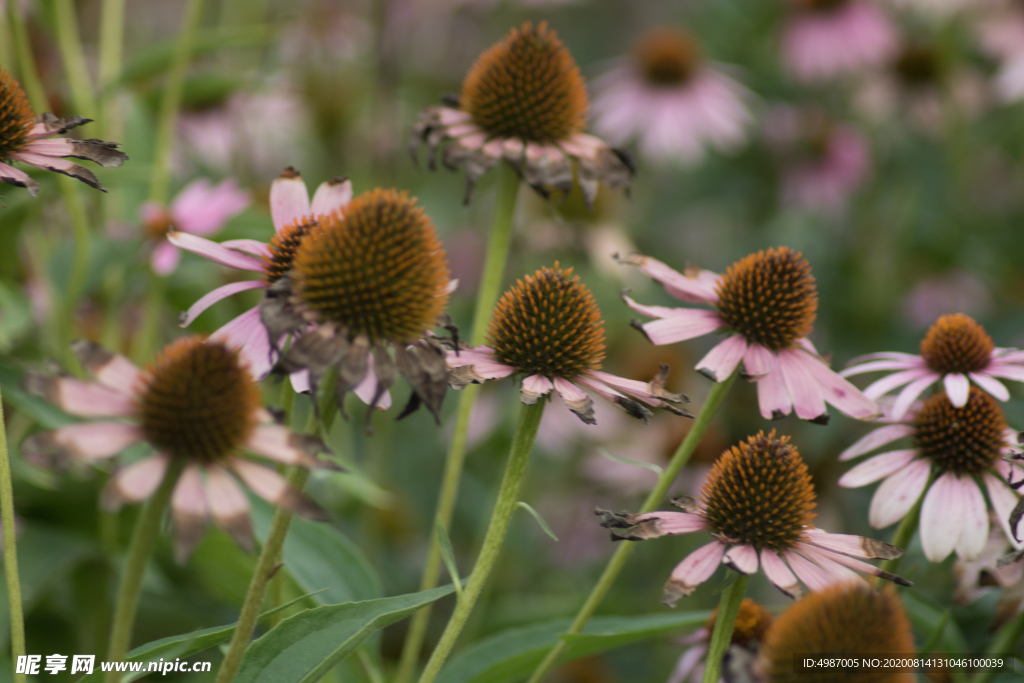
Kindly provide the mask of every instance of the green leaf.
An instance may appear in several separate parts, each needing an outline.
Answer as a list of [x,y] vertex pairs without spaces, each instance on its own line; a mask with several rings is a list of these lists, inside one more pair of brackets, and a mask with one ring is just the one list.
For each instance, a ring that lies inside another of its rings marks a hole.
[[660,477],[663,473],[663,469],[659,466],[652,463],[639,461],[617,455],[605,448],[599,448],[598,451],[605,457],[621,464],[630,465],[645,468],[655,473]]
[[561,636],[568,645],[559,661],[561,663],[638,641],[664,636],[680,629],[705,625],[710,616],[708,611],[622,617],[602,617],[592,618],[581,634],[564,635],[572,621],[563,619],[507,630],[474,644],[453,658],[437,679],[437,683],[508,683],[527,677]]
[[942,652],[949,654],[963,653],[971,651],[966,639],[955,619],[945,619],[945,607],[941,608],[914,591],[907,590],[901,592],[902,600],[915,631],[928,637],[936,633],[941,624],[943,630],[942,635],[936,644]]
[[459,573],[450,539],[445,528],[440,519],[436,519],[435,529],[438,539],[440,553],[455,587],[456,592],[460,598],[462,593],[461,580]]
[[[125,660],[132,662],[138,661],[147,662],[154,661],[161,658],[170,659],[189,656],[228,640],[234,633],[237,623],[229,625],[214,627],[189,633],[156,640],[133,649],[126,655]],[[259,621],[262,622],[271,616],[305,600],[313,594],[307,594],[260,614]],[[93,673],[80,678],[77,683],[100,683],[106,675],[97,669]],[[148,672],[143,671],[135,675],[130,674],[121,677],[124,683],[137,679]]]
[[454,591],[454,587],[450,585],[418,593],[358,602],[318,607],[286,619],[251,645],[247,650],[235,683],[314,683],[354,651],[375,632],[411,615],[421,608]]
[[558,542],[558,538],[538,512],[527,503],[520,501],[517,506],[524,509],[534,518],[537,523],[546,534],[555,541]]

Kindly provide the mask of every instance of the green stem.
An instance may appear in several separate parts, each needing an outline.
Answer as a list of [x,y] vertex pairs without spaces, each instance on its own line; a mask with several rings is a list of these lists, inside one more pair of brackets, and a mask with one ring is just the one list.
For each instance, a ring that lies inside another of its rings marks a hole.
[[[15,661],[26,653],[22,600],[17,559],[12,477],[10,468],[5,423],[2,405],[2,395],[0,395],[0,516],[2,523],[3,558],[9,609],[11,648],[11,659]],[[24,683],[26,679],[25,674],[15,674],[15,683]]]
[[[935,478],[934,469],[930,474],[928,480],[919,497],[913,506],[903,518],[890,543],[903,550],[907,548],[919,523],[920,512],[925,495]],[[880,565],[881,570],[891,573],[895,573],[903,556],[883,561]]]
[[[133,531],[128,556],[115,605],[115,613],[110,639],[107,661],[123,661],[129,649],[144,571],[152,553],[160,528],[161,519],[171,497],[174,486],[185,464],[181,458],[172,458],[161,485],[140,512]],[[118,683],[122,673],[110,670],[106,677],[106,683]]]
[[419,683],[430,683],[436,679],[472,611],[498,557],[512,516],[517,507],[520,490],[546,401],[539,401],[534,405],[522,406],[508,461],[482,547],[471,574],[445,630],[427,663]]
[[65,71],[68,79],[74,106],[77,114],[93,119],[97,113],[92,83],[86,68],[86,61],[80,39],[76,12],[73,0],[55,0],[54,15],[57,38]]
[[[987,650],[988,655],[1019,655],[1020,651],[1014,648],[1024,634],[1024,612],[1020,612],[1015,619],[1001,628]],[[973,677],[970,683],[987,683],[995,678],[997,674],[1007,670],[1003,669],[989,669],[978,671]]]
[[[278,562],[293,515],[280,506],[276,508],[266,542],[263,547],[259,557],[242,607],[237,626],[224,659],[218,672],[215,683],[229,683],[234,680],[240,667],[245,652],[256,626],[262,604],[266,595],[268,583]],[[309,471],[301,467],[294,467],[288,477],[288,484],[297,489],[302,489],[309,475]]]
[[104,139],[115,139],[119,138],[120,120],[116,105],[116,85],[120,77],[122,66],[126,0],[103,0],[101,12],[98,79],[100,93],[101,127]]
[[[509,164],[502,164],[499,170],[499,186],[494,225],[491,233],[475,309],[470,343],[475,346],[484,343],[488,321],[500,292],[508,259],[516,201],[520,182],[519,176]],[[465,455],[468,430],[473,406],[480,390],[479,385],[471,385],[462,390],[460,397],[454,430],[447,457],[433,528],[440,522],[447,530],[450,525],[458,492]],[[409,683],[413,678],[429,622],[432,606],[427,606],[415,614],[405,642],[395,683]],[[432,533],[430,547],[420,585],[420,591],[436,588],[440,575],[441,555],[436,534]]]
[[202,16],[205,0],[187,0],[181,29],[175,47],[162,98],[154,157],[149,199],[160,204],[166,204],[169,184],[169,158],[173,143],[186,75],[190,60],[192,49]]
[[132,345],[131,355],[134,362],[140,365],[147,363],[155,353],[158,343],[160,321],[164,306],[165,278],[151,271],[149,275],[142,317]]
[[736,573],[736,579],[723,590],[707,654],[703,679],[703,683],[718,683],[721,677],[721,669],[723,657],[730,644],[738,612],[749,582],[749,575],[737,573],[730,570],[730,574]]
[[[714,384],[693,424],[641,508],[640,513],[651,512],[659,506],[681,470],[688,462],[710,424],[724,398],[739,374],[734,372],[726,381]],[[620,543],[610,561],[568,630],[568,634],[580,633],[597,609],[635,548],[636,543]],[[548,671],[557,663],[565,648],[567,640],[559,639],[536,669],[528,683],[540,683]]]

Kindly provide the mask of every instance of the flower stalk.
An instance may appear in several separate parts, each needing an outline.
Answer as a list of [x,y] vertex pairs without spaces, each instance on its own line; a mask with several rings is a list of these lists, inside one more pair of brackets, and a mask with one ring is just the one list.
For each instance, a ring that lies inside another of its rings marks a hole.
[[[518,173],[508,164],[503,164],[499,172],[497,204],[479,291],[475,308],[470,342],[474,346],[484,344],[488,320],[500,292],[508,259],[517,197],[520,184]],[[450,525],[457,497],[466,451],[466,444],[472,409],[481,387],[476,384],[462,389],[452,439],[447,456],[435,520],[447,529]],[[404,646],[395,683],[409,683],[413,678],[433,606],[429,604],[414,615]],[[437,534],[433,534],[420,586],[421,592],[437,587],[442,559]]]
[[736,574],[735,579],[723,590],[713,631],[709,645],[703,679],[703,683],[717,683],[721,678],[721,670],[723,657],[730,644],[738,612],[749,582],[750,576],[730,570],[729,574]]
[[[693,424],[663,473],[642,506],[641,513],[651,512],[659,506],[681,470],[688,462],[736,378],[739,372],[735,372],[723,382],[714,384]],[[634,549],[636,543],[619,543],[610,561],[568,630],[568,635],[581,632],[606,595]],[[557,663],[566,646],[566,640],[559,639],[538,666],[531,677],[528,683],[540,683],[549,670]]]
[[[5,423],[2,405],[2,395],[0,395],[0,518],[2,518],[3,542],[3,556],[9,611],[11,647],[11,659],[17,661],[18,657],[26,654],[23,609],[17,557],[14,514],[13,490]],[[14,680],[18,683],[24,683],[27,677],[23,674],[15,674]]]
[[471,613],[488,579],[502,547],[512,514],[517,508],[519,493],[534,442],[544,410],[545,400],[531,405],[524,405],[521,410],[507,465],[480,553],[443,634],[432,654],[420,679],[420,683],[431,683],[436,679]]

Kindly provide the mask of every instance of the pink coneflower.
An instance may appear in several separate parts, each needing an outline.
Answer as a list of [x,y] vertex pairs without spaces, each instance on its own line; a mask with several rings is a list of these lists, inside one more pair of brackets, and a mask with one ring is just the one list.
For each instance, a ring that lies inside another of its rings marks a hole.
[[807,211],[837,215],[842,210],[867,176],[870,169],[870,154],[868,144],[863,135],[852,126],[833,120],[817,109],[800,110],[781,106],[766,117],[765,134],[767,141],[779,155],[783,170],[781,200],[786,205]]
[[897,34],[888,17],[872,0],[793,0],[793,9],[783,29],[782,46],[784,63],[795,78],[806,83],[826,81],[857,73],[887,62],[897,51]]
[[[841,453],[839,459],[844,461],[872,452],[906,437],[913,437],[914,447],[888,451],[874,456],[850,470],[838,482],[843,487],[859,487],[885,479],[872,498],[868,521],[876,528],[888,527],[906,515],[924,492],[925,496],[920,513],[920,533],[925,556],[932,562],[942,562],[954,549],[960,558],[969,560],[977,557],[989,537],[989,517],[982,482],[1005,534],[1020,548],[1011,528],[1010,517],[1018,496],[1009,485],[1024,476],[1024,470],[1004,459],[1015,443],[1016,433],[1008,428],[1002,410],[990,395],[975,387],[969,387],[964,404],[956,407],[946,393],[936,393],[904,420],[874,430]],[[937,477],[929,487],[930,475]]]
[[844,377],[875,371],[895,371],[870,385],[864,391],[865,395],[876,399],[902,386],[906,385],[897,398],[892,411],[892,419],[900,421],[914,401],[931,385],[941,380],[953,405],[959,408],[967,404],[969,387],[972,382],[1003,402],[1009,399],[1009,392],[1000,379],[1024,381],[1024,351],[995,347],[991,338],[980,325],[968,316],[958,313],[941,316],[930,329],[921,343],[921,355],[896,352],[883,352],[862,356],[851,361],[850,366],[840,373]]
[[[290,268],[297,247],[317,222],[318,217],[342,210],[353,196],[351,182],[345,179],[337,179],[320,184],[311,204],[305,185],[297,171],[289,167],[271,184],[270,199],[271,213],[275,234],[268,243],[247,239],[216,243],[194,234],[170,230],[168,240],[171,244],[229,267],[260,273],[262,279],[232,283],[219,287],[200,299],[181,316],[180,325],[185,328],[210,306],[227,297],[242,291],[272,287]],[[280,339],[271,340],[261,321],[258,306],[242,314],[214,333],[211,338],[242,349],[242,355],[256,379],[263,379],[273,366],[273,350],[279,346]]]
[[714,381],[726,381],[743,361],[746,378],[757,383],[761,415],[772,420],[796,412],[797,417],[822,423],[828,420],[826,402],[853,418],[868,419],[880,414],[877,405],[827,366],[808,339],[817,310],[816,288],[809,263],[798,253],[782,247],[752,254],[730,266],[724,276],[690,266],[683,274],[650,257],[637,255],[624,259],[663,284],[669,293],[686,302],[714,306],[714,310],[641,305],[626,295],[625,300],[636,312],[659,319],[639,327],[654,344],[667,344],[699,337],[723,329],[732,332],[697,364],[696,369]]
[[602,525],[612,530],[613,540],[642,540],[709,530],[715,540],[690,553],[674,570],[664,589],[664,603],[671,607],[712,576],[722,563],[743,574],[752,574],[763,568],[768,579],[787,596],[798,597],[801,581],[813,592],[842,581],[859,579],[854,570],[909,585],[907,581],[861,560],[866,559],[893,559],[904,553],[893,545],[857,536],[827,533],[811,525],[816,496],[808,469],[789,437],[778,437],[773,430],[767,437],[762,431],[721,454],[702,488],[700,499],[685,497],[672,501],[685,512],[659,511],[636,515],[597,510],[603,519]]
[[169,229],[204,237],[218,232],[228,220],[248,207],[250,203],[250,193],[239,189],[235,180],[229,179],[214,187],[205,179],[199,179],[186,186],[172,202],[169,208],[154,202],[145,202],[140,211],[148,237],[159,241],[153,251],[150,261],[153,271],[159,275],[166,276],[175,270],[180,259],[180,252],[165,239]]
[[488,330],[488,345],[458,349],[447,353],[453,388],[461,389],[469,384],[507,377],[517,373],[524,374],[519,397],[522,403],[531,405],[556,391],[566,406],[587,424],[595,424],[592,400],[586,391],[591,391],[611,402],[633,417],[648,420],[651,412],[644,404],[686,414],[674,405],[689,402],[685,396],[665,391],[664,386],[668,373],[667,364],[650,383],[617,377],[599,370],[605,354],[604,324],[592,293],[570,269],[561,269],[557,262],[554,268],[543,268],[517,282],[498,302]]
[[1006,554],[1010,547],[1004,534],[1000,529],[998,521],[993,525],[990,520],[990,534],[980,554],[973,560],[956,560],[951,568],[957,580],[957,585],[954,595],[954,601],[961,606],[972,603],[993,588],[1008,589],[1018,584],[1019,601],[1024,595],[1024,562],[1013,561],[1015,553]]
[[125,357],[113,354],[88,341],[76,342],[74,348],[84,367],[97,379],[92,383],[65,376],[29,376],[29,388],[74,416],[115,420],[76,423],[31,438],[24,443],[25,451],[94,463],[111,458],[134,444],[145,442],[157,452],[122,468],[111,479],[101,498],[104,508],[114,511],[124,504],[140,502],[154,494],[170,467],[183,467],[170,500],[176,535],[175,552],[179,561],[185,561],[200,540],[209,516],[230,533],[243,548],[252,549],[253,539],[248,500],[235,477],[266,501],[311,518],[324,518],[325,512],[271,468],[259,465],[238,454],[244,449],[274,462],[310,468],[329,465],[315,456],[325,449],[318,439],[297,434],[275,422],[261,404],[261,392],[237,353],[222,344],[186,337],[165,348],[151,367],[141,371]]
[[749,95],[745,89],[701,56],[699,45],[691,35],[675,27],[662,27],[650,31],[639,38],[634,58],[617,66],[594,83],[596,94],[592,109],[595,130],[614,144],[622,144],[636,136],[643,155],[655,161],[675,161],[685,164],[695,163],[704,156],[706,146],[730,151],[744,142],[751,117],[746,104]]
[[[742,648],[753,658],[772,623],[772,614],[761,605],[749,597],[744,597],[739,607],[730,643],[730,654],[735,657],[737,653],[737,648]],[[689,646],[680,657],[667,683],[697,683],[703,679],[706,657],[718,612],[716,607],[707,624],[692,635],[682,639],[682,643]]]
[[91,122],[91,119],[75,116],[59,119],[49,112],[36,116],[20,84],[7,72],[0,67],[0,180],[9,184],[26,188],[33,197],[38,194],[39,186],[29,175],[6,162],[15,161],[75,178],[97,189],[106,192],[94,174],[85,168],[66,159],[73,158],[90,160],[104,167],[119,167],[129,158],[119,150],[120,144],[93,139],[50,139],[75,127]]

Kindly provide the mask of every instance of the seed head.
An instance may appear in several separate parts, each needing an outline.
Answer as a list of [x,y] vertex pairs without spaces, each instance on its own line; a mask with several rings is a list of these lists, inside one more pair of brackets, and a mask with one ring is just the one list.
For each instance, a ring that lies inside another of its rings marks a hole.
[[660,27],[649,31],[642,35],[635,45],[635,54],[647,82],[655,86],[666,87],[676,86],[688,81],[701,61],[700,47],[690,34],[676,27]]
[[23,148],[27,141],[27,137],[33,125],[35,116],[21,85],[7,72],[0,68],[0,161],[6,159]]
[[[732,644],[747,645],[753,641],[761,642],[772,623],[772,616],[770,612],[751,598],[745,597],[741,602],[734,626],[731,642]],[[719,609],[715,608],[705,627],[708,634],[713,632]]]
[[549,30],[545,21],[535,27],[528,22],[518,29],[514,29],[501,41],[483,53],[472,67],[464,80],[460,105],[486,133],[492,136],[520,138],[526,142],[547,143],[562,140],[585,129],[588,103],[584,81],[572,56],[553,30]]
[[814,517],[815,493],[807,467],[788,437],[777,438],[773,430],[767,437],[762,431],[726,451],[715,463],[700,493],[705,505],[705,514],[714,535],[730,542],[781,551],[789,549],[799,540]]
[[249,372],[240,363],[238,351],[214,342],[205,343],[198,337],[190,337],[178,341],[164,349],[145,375],[144,384],[137,398],[140,423],[146,438],[157,450],[171,455],[208,463],[223,459],[243,443],[255,427],[255,414],[261,402],[260,391]]
[[784,246],[751,254],[729,267],[718,285],[718,310],[729,326],[745,338],[773,350],[781,350],[794,346],[796,340],[807,336],[812,330],[817,308],[816,286],[809,263],[800,254]]
[[428,216],[406,192],[376,189],[354,198],[341,213],[320,217],[319,226],[302,239],[294,254],[293,273],[296,294],[318,322],[333,322],[347,330],[350,338],[365,334],[372,345],[383,342],[410,343],[422,337],[425,330],[434,325],[446,304],[449,273],[444,249]]
[[797,681],[805,683],[910,683],[917,679],[911,670],[859,668],[806,669],[794,674],[794,656],[824,654],[861,657],[867,655],[914,656],[916,652],[910,623],[898,595],[890,588],[876,591],[861,583],[843,583],[810,594],[796,603],[776,618],[765,638],[762,649],[762,659],[770,682]]
[[557,261],[553,269],[545,267],[519,281],[500,298],[493,315],[487,338],[499,362],[516,368],[528,375],[540,374],[546,377],[570,379],[587,370],[600,368],[605,352],[603,320],[590,290],[580,282],[579,276],[572,276],[572,268],[561,269]]
[[893,68],[897,76],[907,87],[914,88],[936,83],[941,79],[942,67],[938,54],[931,46],[911,43],[906,45],[896,59]]
[[967,403],[961,408],[954,407],[946,392],[942,391],[929,398],[914,419],[914,439],[918,448],[944,471],[952,471],[958,474],[978,474],[989,468],[1000,456],[1006,444],[1005,434],[1008,427],[1002,410],[996,400],[979,388],[971,387]]
[[272,285],[291,270],[297,249],[304,239],[318,223],[314,217],[306,217],[289,224],[274,235],[268,245],[269,249],[269,254],[263,257],[264,265],[264,272],[263,279],[268,285]]
[[929,368],[941,374],[977,372],[984,369],[989,364],[994,346],[992,339],[980,325],[967,315],[957,313],[944,315],[931,327],[921,343],[921,355]]

